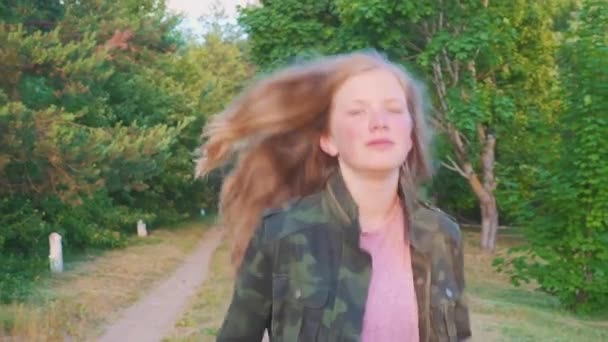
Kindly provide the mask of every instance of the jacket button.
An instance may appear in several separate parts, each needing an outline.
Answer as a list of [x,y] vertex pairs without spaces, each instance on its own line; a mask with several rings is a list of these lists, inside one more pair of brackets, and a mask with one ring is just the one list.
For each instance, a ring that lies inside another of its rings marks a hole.
[[296,290],[294,295],[296,299],[299,299],[301,296],[301,291],[302,290],[298,289]]
[[453,294],[450,288],[446,288],[446,291],[445,291],[448,298],[452,298]]

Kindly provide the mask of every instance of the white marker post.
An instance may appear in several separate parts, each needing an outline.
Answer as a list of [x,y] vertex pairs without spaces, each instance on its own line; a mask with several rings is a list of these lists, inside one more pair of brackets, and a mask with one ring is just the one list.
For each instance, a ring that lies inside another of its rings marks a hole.
[[137,233],[139,237],[144,237],[148,235],[147,233],[146,224],[141,220],[139,220],[137,224]]
[[62,237],[58,233],[54,232],[49,235],[50,254],[49,252],[50,269],[52,273],[59,273],[63,272],[63,264],[62,245],[62,241],[61,243]]

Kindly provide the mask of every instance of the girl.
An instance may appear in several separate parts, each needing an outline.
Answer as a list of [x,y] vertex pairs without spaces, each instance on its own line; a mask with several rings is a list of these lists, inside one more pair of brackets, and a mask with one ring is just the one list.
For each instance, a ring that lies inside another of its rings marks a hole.
[[266,329],[272,341],[457,341],[471,336],[467,306],[463,302],[464,287],[462,241],[458,225],[445,214],[422,203],[417,196],[417,186],[431,175],[427,136],[420,90],[416,83],[404,70],[375,53],[353,53],[323,58],[277,72],[253,85],[224,112],[211,120],[204,132],[203,154],[197,165],[197,174],[201,176],[229,162],[235,165],[222,186],[220,206],[225,226],[229,228],[234,242],[232,258],[237,270],[234,294],[216,341],[260,341]]

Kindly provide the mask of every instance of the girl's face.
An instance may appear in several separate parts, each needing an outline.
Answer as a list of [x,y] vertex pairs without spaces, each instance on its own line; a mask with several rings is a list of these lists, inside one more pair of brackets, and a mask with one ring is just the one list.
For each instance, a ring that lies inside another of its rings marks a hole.
[[365,172],[389,172],[399,168],[404,162],[412,147],[411,135],[413,123],[412,118],[408,110],[405,91],[397,79],[391,72],[379,68],[357,74],[347,79],[334,93],[329,122],[329,132],[321,136],[320,143],[322,150],[332,156],[338,157],[341,167],[348,167],[354,171]]

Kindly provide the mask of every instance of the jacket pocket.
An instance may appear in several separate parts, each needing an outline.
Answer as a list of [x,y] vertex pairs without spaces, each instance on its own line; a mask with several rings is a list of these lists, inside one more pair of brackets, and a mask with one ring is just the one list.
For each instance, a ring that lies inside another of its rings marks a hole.
[[329,287],[325,284],[321,282],[296,282],[291,280],[289,276],[285,275],[273,275],[273,302],[271,328],[272,341],[301,341],[312,342],[316,341],[322,320],[322,314],[328,300],[329,292]]
[[323,285],[319,286],[313,287],[308,291],[301,290],[303,293],[300,299],[300,304],[302,308],[302,322],[300,332],[298,337],[298,341],[307,342],[317,341],[319,332],[322,322],[322,315],[328,299],[329,290],[327,286]]

